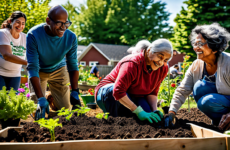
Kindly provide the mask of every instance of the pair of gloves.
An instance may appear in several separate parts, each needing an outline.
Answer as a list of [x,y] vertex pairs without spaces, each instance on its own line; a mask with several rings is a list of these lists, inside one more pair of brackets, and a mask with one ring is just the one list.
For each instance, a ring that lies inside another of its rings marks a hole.
[[[40,97],[38,100],[37,110],[36,111],[35,116],[35,120],[39,120],[41,118],[45,118],[45,113],[49,114],[49,103],[45,97]],[[72,110],[73,109],[76,109],[77,108],[76,104],[77,105],[81,106],[80,100],[78,94],[79,96],[79,91],[77,90],[72,90],[70,97],[70,101],[73,106]]]
[[[141,121],[146,120],[147,120],[151,123],[153,123],[153,121],[157,123],[157,122],[161,121],[162,118],[163,120],[163,115],[159,110],[155,110],[154,112],[149,113],[144,111],[141,106],[138,106],[136,110],[133,111]],[[175,114],[173,113],[169,113],[168,116],[165,117],[165,127],[174,126],[175,122]]]

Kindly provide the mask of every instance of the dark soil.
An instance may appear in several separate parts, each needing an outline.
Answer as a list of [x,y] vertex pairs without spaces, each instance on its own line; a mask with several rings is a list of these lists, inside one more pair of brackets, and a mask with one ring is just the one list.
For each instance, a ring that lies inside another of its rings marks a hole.
[[[98,119],[94,117],[86,117],[88,116],[81,117],[73,116],[70,121],[66,121],[64,117],[54,117],[54,118],[59,118],[61,123],[62,123],[63,127],[56,127],[55,129],[56,141],[77,140],[103,139],[130,139],[153,138],[170,138],[193,137],[190,128],[191,127],[185,123],[192,123],[203,126],[208,127],[212,129],[218,129],[210,125],[211,120],[197,109],[192,109],[189,114],[186,109],[183,109],[178,112],[176,125],[171,129],[163,127],[164,122],[156,124],[151,124],[145,121],[143,122],[139,121],[136,117],[131,118],[119,117],[109,117],[107,120],[103,119]],[[40,128],[37,123],[25,123],[21,131],[16,131],[12,129],[8,131],[10,137],[4,138],[0,138],[0,142],[45,142],[50,141],[50,134],[48,128]]]

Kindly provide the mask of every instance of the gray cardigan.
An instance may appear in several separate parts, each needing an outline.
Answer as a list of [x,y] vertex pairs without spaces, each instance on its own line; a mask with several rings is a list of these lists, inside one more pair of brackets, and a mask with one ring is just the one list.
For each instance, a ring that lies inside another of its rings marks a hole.
[[[205,62],[199,59],[198,59],[196,60],[195,60],[186,72],[185,77],[182,81],[180,85],[175,91],[174,95],[173,96],[172,102],[171,102],[169,111],[172,111],[177,112],[186,99],[193,90],[194,85],[198,80],[202,78],[204,63]],[[216,87],[218,93],[224,95],[230,95],[230,54],[228,53],[222,52],[218,58],[217,67]]]

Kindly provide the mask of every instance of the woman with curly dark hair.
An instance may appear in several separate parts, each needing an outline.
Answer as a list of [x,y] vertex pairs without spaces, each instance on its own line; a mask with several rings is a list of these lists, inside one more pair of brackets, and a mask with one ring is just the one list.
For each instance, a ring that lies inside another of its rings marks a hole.
[[185,77],[180,85],[175,92],[170,106],[169,115],[165,120],[165,126],[169,126],[174,119],[177,111],[185,101],[191,92],[193,92],[194,98],[200,111],[207,115],[212,121],[213,125],[219,125],[219,129],[226,129],[230,127],[230,69],[229,65],[230,59],[230,54],[223,52],[227,49],[230,38],[230,33],[226,29],[222,27],[217,23],[213,23],[212,25],[206,25],[196,26],[192,31],[190,38],[193,48],[197,55],[197,59],[193,63],[186,72]]
[[22,32],[25,27],[26,19],[26,15],[20,11],[16,11],[11,14],[11,16],[6,20],[5,20],[1,26],[0,33],[0,88],[1,90],[3,86],[6,86],[7,90],[14,88],[14,91],[18,89],[20,85],[21,73],[21,69],[22,65],[27,65],[27,61],[25,60],[26,52],[26,34],[22,33]]

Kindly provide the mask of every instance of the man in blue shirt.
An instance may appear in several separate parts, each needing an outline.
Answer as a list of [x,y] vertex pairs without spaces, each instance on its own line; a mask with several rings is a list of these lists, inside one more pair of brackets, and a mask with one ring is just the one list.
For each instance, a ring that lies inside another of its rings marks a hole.
[[[30,81],[30,87],[31,99],[36,100],[38,104],[38,108],[36,114],[36,120],[40,118],[45,118],[45,112],[49,113],[49,103],[45,97],[46,87],[48,82],[51,93],[54,99],[54,104],[58,110],[63,107],[71,109],[71,104],[73,105],[73,109],[76,108],[76,105],[81,105],[78,95],[79,93],[78,85],[79,71],[77,64],[77,36],[67,28],[72,24],[68,19],[68,14],[66,10],[62,6],[58,5],[51,8],[48,13],[48,17],[46,19],[46,24],[41,24],[36,26],[29,30],[27,34],[27,43],[26,45],[27,49],[26,56],[27,54],[28,65],[27,69],[28,69]],[[72,92],[70,95],[70,90],[68,84],[70,80]]]

